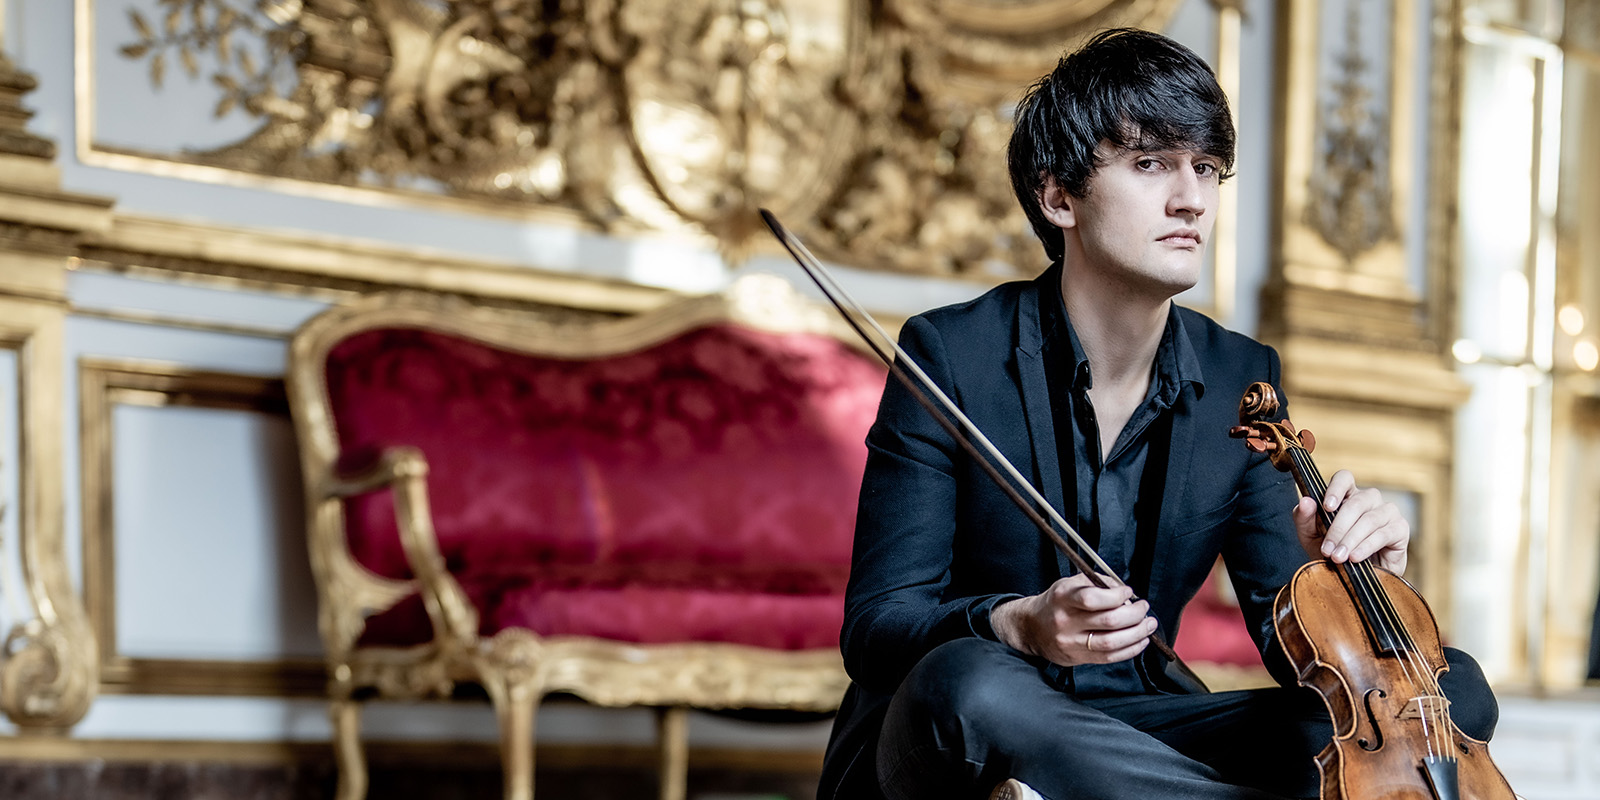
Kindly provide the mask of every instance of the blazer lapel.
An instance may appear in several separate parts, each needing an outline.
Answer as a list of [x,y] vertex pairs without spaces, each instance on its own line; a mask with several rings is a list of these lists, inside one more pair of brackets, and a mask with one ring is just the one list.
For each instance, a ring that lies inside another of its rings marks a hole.
[[[1064,501],[1061,466],[1058,462],[1048,382],[1043,355],[1041,322],[1039,316],[1040,291],[1059,290],[1059,269],[1049,269],[1019,295],[1016,338],[1018,344],[1015,353],[1023,411],[1032,447],[1033,469],[1037,489],[1057,512],[1063,512]],[[1068,575],[1075,571],[1070,562],[1058,549],[1052,547],[1060,575]]]
[[[1172,411],[1170,447],[1167,454],[1165,482],[1148,584],[1149,599],[1153,607],[1157,607],[1158,600],[1154,595],[1163,587],[1168,586],[1165,566],[1179,555],[1173,551],[1176,538],[1171,526],[1182,516],[1182,506],[1191,465],[1196,424],[1191,409],[1196,400],[1191,387],[1185,387]],[[1146,469],[1153,468],[1154,464],[1147,464]]]

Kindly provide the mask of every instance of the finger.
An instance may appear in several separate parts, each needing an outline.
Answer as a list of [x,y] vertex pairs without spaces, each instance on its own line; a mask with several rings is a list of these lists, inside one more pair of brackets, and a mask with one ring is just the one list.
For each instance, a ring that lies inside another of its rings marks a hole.
[[1146,637],[1127,647],[1116,650],[1098,654],[1097,663],[1116,663],[1129,660],[1139,655],[1149,645],[1149,639]]
[[1372,531],[1358,541],[1349,544],[1349,561],[1360,562],[1389,549],[1402,549],[1409,538],[1409,525],[1396,509],[1384,509],[1381,515],[1383,519]]
[[1084,629],[1100,631],[1115,631],[1139,625],[1149,616],[1149,605],[1147,601],[1141,600],[1136,602],[1116,607],[1116,608],[1090,614],[1082,617],[1080,623]]
[[[1357,548],[1363,544],[1378,528],[1378,523],[1373,514],[1369,513],[1356,518],[1352,521],[1348,516],[1342,520],[1336,518],[1335,525],[1331,526],[1322,546],[1322,551],[1325,556],[1336,563],[1359,560],[1353,557]],[[1340,513],[1354,512],[1353,508],[1348,505]]]
[[1081,611],[1100,611],[1115,608],[1123,605],[1133,598],[1133,590],[1125,585],[1113,585],[1106,588],[1101,588],[1090,585],[1068,585],[1061,592],[1052,592],[1052,599],[1057,601],[1060,606]]
[[[1051,587],[1054,592],[1064,595],[1086,589],[1127,589],[1131,595],[1131,590],[1119,581],[1102,574],[1093,575],[1082,573],[1078,573],[1070,576],[1058,579]],[[1104,585],[1098,586],[1094,583],[1097,578]]]
[[1145,617],[1124,628],[1096,631],[1094,641],[1097,651],[1114,652],[1146,640],[1156,631],[1157,623],[1153,617]]
[[1356,486],[1353,475],[1347,470],[1339,470],[1331,478],[1323,495],[1322,507],[1331,512],[1338,510],[1346,501],[1349,495],[1356,491]]
[[1297,502],[1292,514],[1297,531],[1302,540],[1314,541],[1320,539],[1324,534],[1319,523],[1317,506],[1316,501],[1309,497],[1301,496]]
[[1404,575],[1408,560],[1408,554],[1405,548],[1398,547],[1380,550],[1376,557],[1380,566],[1399,576]]
[[1359,544],[1374,531],[1390,521],[1380,492],[1375,489],[1366,489],[1355,493],[1345,500],[1329,526],[1322,544],[1323,555],[1337,562],[1348,560]]
[[1141,624],[1135,628],[1119,631],[1097,632],[1092,639],[1094,649],[1086,654],[1087,659],[1093,663],[1113,663],[1126,660],[1139,654],[1149,644],[1150,636],[1155,630],[1155,622],[1151,618],[1148,624]]

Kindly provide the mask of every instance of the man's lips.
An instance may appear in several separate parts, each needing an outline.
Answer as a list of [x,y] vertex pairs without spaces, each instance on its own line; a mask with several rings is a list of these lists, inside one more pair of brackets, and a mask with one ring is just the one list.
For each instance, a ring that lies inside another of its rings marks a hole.
[[1168,234],[1157,240],[1181,246],[1196,246],[1200,244],[1202,240],[1198,231],[1194,229],[1186,228]]

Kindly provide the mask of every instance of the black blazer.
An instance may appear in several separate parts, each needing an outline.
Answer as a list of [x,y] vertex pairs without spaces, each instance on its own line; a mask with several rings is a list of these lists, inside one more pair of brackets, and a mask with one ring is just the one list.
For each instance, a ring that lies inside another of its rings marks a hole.
[[[896,381],[890,380],[867,440],[869,454],[860,499],[841,647],[853,683],[829,743],[820,797],[877,797],[872,759],[884,706],[915,663],[940,643],[967,636],[995,638],[989,622],[990,609],[1007,598],[1038,593],[1074,569]],[[1238,401],[1251,382],[1265,380],[1280,387],[1280,363],[1275,351],[1188,309],[1174,311],[1200,362],[1200,385],[1186,383],[1173,407],[1170,445],[1153,449],[1146,469],[1166,468],[1165,481],[1145,594],[1167,640],[1175,640],[1182,609],[1196,593],[1219,554],[1224,558],[1252,635],[1279,682],[1294,685],[1281,656],[1272,644],[1271,605],[1276,592],[1305,560],[1289,515],[1297,496],[1291,479],[1226,434],[1238,421]],[[899,340],[906,351],[1059,511],[1063,505],[1063,487],[1043,357],[1038,293],[1060,287],[1059,265],[1032,281],[1004,284],[967,303],[937,309],[907,320]]]

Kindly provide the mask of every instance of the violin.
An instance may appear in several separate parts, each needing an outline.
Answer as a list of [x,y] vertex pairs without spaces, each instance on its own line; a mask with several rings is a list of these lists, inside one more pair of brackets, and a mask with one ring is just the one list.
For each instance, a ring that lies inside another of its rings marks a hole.
[[[1317,690],[1328,707],[1335,728],[1331,743],[1317,756],[1322,800],[1514,800],[1515,794],[1488,754],[1487,743],[1467,736],[1451,721],[1448,704],[1437,679],[1447,668],[1435,618],[1421,595],[1404,578],[1368,562],[1342,563],[1320,560],[1304,564],[1276,597],[1273,618],[1278,640],[1295,670],[1299,684]],[[1253,452],[1267,454],[1275,468],[1292,474],[1303,495],[1316,499],[1324,526],[1332,523],[1333,515],[1321,507],[1328,486],[1310,458],[1316,442],[1310,431],[1295,431],[1289,421],[1271,422],[1281,406],[1272,385],[1258,381],[1247,390],[1240,403],[1240,424],[1229,431]]]

